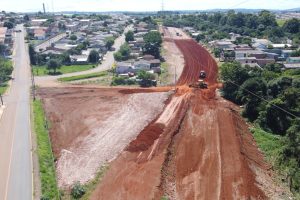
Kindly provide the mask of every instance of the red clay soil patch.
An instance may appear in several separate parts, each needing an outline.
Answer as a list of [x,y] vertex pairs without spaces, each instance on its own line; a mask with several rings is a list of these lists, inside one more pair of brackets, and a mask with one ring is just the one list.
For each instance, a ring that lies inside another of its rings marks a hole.
[[168,98],[168,93],[159,92],[143,93],[125,94],[119,93],[120,89],[93,88],[93,89],[75,87],[77,88],[52,88],[40,89],[39,93],[43,100],[47,116],[51,124],[50,134],[54,152],[57,159],[56,166],[59,187],[64,188],[68,188],[77,181],[84,183],[92,179],[99,168],[104,164],[114,159],[143,129],[146,126],[162,112],[164,105]]
[[[91,199],[138,199],[161,199],[162,195],[172,199],[266,199],[264,192],[259,188],[255,178],[255,174],[249,166],[265,170],[266,166],[262,155],[258,150],[251,134],[248,130],[247,125],[235,111],[234,105],[215,95],[215,91],[218,85],[217,80],[217,64],[205,49],[192,40],[175,40],[175,42],[184,55],[186,64],[178,83],[177,91],[160,116],[142,131],[138,137],[134,140],[120,156],[112,162],[109,170],[93,194]],[[197,81],[200,70],[206,70],[209,89],[201,90],[188,88],[187,85]],[[160,127],[155,126],[160,123]]]

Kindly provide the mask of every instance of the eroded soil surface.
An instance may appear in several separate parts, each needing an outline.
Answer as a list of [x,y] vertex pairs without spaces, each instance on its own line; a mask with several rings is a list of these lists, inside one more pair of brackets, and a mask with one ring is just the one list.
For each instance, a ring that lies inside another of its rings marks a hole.
[[[172,88],[164,87],[146,89],[64,88],[40,89],[40,93],[47,111],[47,115],[51,122],[51,138],[55,155],[58,159],[56,164],[60,187],[67,187],[75,181],[85,182],[91,179],[96,171],[103,163],[111,161],[109,169],[93,193],[91,199],[127,200],[154,199],[159,199],[163,196],[173,200],[182,199],[204,200],[211,199],[265,199],[274,197],[276,192],[267,179],[269,166],[264,161],[263,155],[259,151],[246,123],[239,115],[239,108],[217,95],[217,90],[223,85],[217,82],[218,74],[217,63],[204,48],[180,32],[182,36],[176,36],[177,29],[163,29],[165,36],[164,40],[180,50],[184,58],[184,67],[177,83],[177,88],[175,92],[165,93]],[[190,88],[188,84],[195,83],[201,70],[205,70],[207,74],[208,89],[201,89]]]
[[119,89],[75,88],[50,88],[40,89],[39,93],[43,100],[47,116],[51,124],[50,135],[54,153],[57,160],[56,165],[58,181],[59,186],[64,188],[70,186],[77,181],[84,183],[92,179],[101,165],[114,159],[141,131],[144,127],[148,124],[163,110],[164,104],[168,97],[169,93],[164,92],[138,93],[132,92],[132,94],[125,90]]
[[[204,199],[267,199],[263,186],[256,179],[256,175],[252,168],[265,170],[269,167],[263,162],[263,156],[258,149],[247,125],[238,113],[236,106],[216,95],[216,89],[221,86],[217,81],[218,69],[216,63],[206,50],[194,41],[189,39],[173,40],[184,56],[185,60],[185,66],[177,84],[177,90],[168,103],[159,117],[143,129],[136,139],[132,141],[122,153],[111,163],[110,168],[90,199],[160,199],[163,195],[171,199]],[[210,88],[201,90],[187,87],[188,85],[197,81],[200,70],[205,70],[208,76],[205,80]]]

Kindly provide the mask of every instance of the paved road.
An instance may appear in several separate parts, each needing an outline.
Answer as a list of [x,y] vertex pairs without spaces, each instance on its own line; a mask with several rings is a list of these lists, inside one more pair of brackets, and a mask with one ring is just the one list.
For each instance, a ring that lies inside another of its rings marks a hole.
[[[118,50],[119,50],[120,46],[125,43],[125,36],[123,33],[120,37],[115,40],[115,44],[113,46],[116,50],[112,52],[108,52],[105,56],[105,60],[99,65],[96,68],[84,71],[71,73],[61,75],[57,76],[39,76],[35,78],[36,84],[40,86],[43,86],[48,87],[61,85],[58,81],[57,83],[57,79],[63,77],[67,77],[81,75],[97,72],[99,72],[107,70],[111,68],[115,61],[114,60],[113,54]],[[132,29],[132,26],[127,26],[124,32],[125,34],[127,31]]]
[[30,69],[28,55],[24,40],[24,31],[22,25],[18,25],[17,29],[23,30],[21,33],[16,33],[15,45],[14,68],[14,81],[13,81],[8,95],[4,96],[6,107],[0,121],[0,180],[0,200],[28,200],[32,199],[32,177],[31,150],[30,131],[31,133],[30,124],[30,100],[29,91],[31,83],[30,80]]
[[35,47],[35,51],[38,52],[41,50],[39,49],[46,50],[46,48],[51,46],[51,44],[56,42],[60,40],[65,37],[66,37],[67,34],[66,33],[62,33],[58,35],[56,35],[56,36],[45,41]]

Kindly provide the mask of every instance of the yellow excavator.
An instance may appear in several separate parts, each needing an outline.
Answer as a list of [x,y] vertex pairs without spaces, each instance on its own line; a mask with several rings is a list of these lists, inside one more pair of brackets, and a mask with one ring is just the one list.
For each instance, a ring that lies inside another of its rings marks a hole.
[[206,77],[206,72],[202,70],[201,72],[200,70],[199,78],[197,82],[195,83],[190,84],[189,87],[195,88],[204,89],[208,88],[208,86],[206,82],[204,80]]

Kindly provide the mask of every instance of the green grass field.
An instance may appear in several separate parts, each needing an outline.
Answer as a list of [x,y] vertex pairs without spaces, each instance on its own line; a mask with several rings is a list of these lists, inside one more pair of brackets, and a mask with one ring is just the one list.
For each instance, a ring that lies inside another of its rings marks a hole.
[[281,150],[282,150],[283,146],[282,142],[283,138],[280,136],[279,136],[266,132],[259,128],[255,127],[251,129],[251,133],[252,132],[256,142],[259,147],[264,153],[266,157],[267,160],[274,164],[279,155]]
[[282,19],[278,19],[277,20],[276,19],[278,26],[282,27],[284,24],[286,20]]
[[[71,73],[76,72],[85,71],[93,68],[97,66],[93,65],[70,65],[68,66],[64,65],[59,69],[58,69],[56,74],[55,75]],[[50,75],[54,75],[50,73],[49,72],[46,66],[33,66],[33,72],[35,76],[41,76]]]
[[94,78],[99,77],[105,76],[109,73],[106,71],[102,72],[99,72],[93,73],[82,75],[67,77],[59,78],[58,80],[62,82],[67,82],[79,80]]
[[37,152],[39,160],[39,165],[41,185],[42,197],[49,199],[60,199],[59,195],[59,191],[57,186],[54,162],[48,130],[47,120],[46,120],[44,111],[42,106],[42,102],[39,100],[37,100],[32,103],[33,109],[33,113],[34,131],[36,136],[37,146]]

